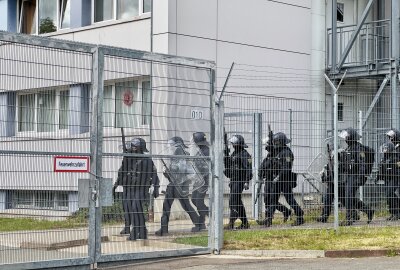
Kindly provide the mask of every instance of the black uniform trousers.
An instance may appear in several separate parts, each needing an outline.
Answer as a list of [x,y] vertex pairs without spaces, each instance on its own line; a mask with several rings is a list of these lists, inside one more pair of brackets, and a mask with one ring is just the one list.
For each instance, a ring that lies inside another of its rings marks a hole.
[[206,176],[204,186],[192,192],[192,202],[195,206],[196,207],[199,214],[199,218],[198,223],[200,224],[204,224],[206,215],[209,215],[209,209],[206,205],[205,202],[205,198],[208,187],[208,176]]
[[398,179],[387,179],[389,180],[385,180],[386,192],[388,206],[390,214],[394,216],[400,216],[400,198],[396,195],[396,190],[400,188],[399,181]]
[[[330,214],[332,209],[332,205],[334,198],[334,183],[332,182],[327,182],[327,189],[326,193],[323,198],[323,205],[322,216],[324,216],[328,217]],[[344,199],[345,197],[345,187],[343,184],[339,184],[338,190],[339,194],[339,201],[344,207],[345,203]]]
[[301,217],[305,214],[295,199],[293,194],[292,187],[286,183],[280,182],[276,182],[278,183],[272,183],[272,189],[271,187],[272,192],[271,197],[271,204],[266,211],[266,217],[269,218],[273,218],[273,216],[275,212],[278,208],[280,194],[282,193],[290,207],[293,209],[297,217]]
[[128,187],[127,186],[123,186],[122,199],[122,203],[124,214],[125,231],[129,231],[130,230],[130,226],[133,225],[131,212],[133,201],[133,197]]
[[229,185],[230,185],[230,195],[229,199],[230,215],[230,224],[232,224],[238,219],[242,220],[242,224],[248,224],[248,222],[244,205],[242,199],[242,193],[244,189],[244,185],[245,183],[241,181],[232,181],[232,179]]
[[147,239],[147,232],[145,222],[145,217],[143,208],[143,204],[147,199],[142,195],[146,193],[143,191],[144,187],[127,187],[128,193],[128,201],[131,203],[128,206],[132,228],[130,232],[130,240],[139,239]]
[[[267,213],[267,209],[271,206],[273,201],[271,200],[275,198],[273,195],[274,190],[273,187],[274,183],[270,181],[265,181],[264,188],[264,198],[265,210]],[[278,201],[276,208],[276,210],[277,210],[288,215],[289,215],[291,210],[284,205],[282,204]]]
[[181,196],[178,191],[175,187],[173,183],[169,183],[166,189],[165,196],[163,204],[163,213],[161,219],[161,230],[164,232],[168,232],[168,226],[170,215],[172,205],[175,199],[178,199],[183,209],[188,213],[191,220],[194,225],[198,224],[199,218],[199,217],[196,211],[192,206],[188,197],[186,196]]
[[360,210],[366,213],[371,209],[359,199],[356,197],[358,188],[362,185],[362,178],[361,180],[359,176],[349,174],[344,176],[345,180],[345,198],[346,216],[346,220],[353,220],[354,218],[354,211]]

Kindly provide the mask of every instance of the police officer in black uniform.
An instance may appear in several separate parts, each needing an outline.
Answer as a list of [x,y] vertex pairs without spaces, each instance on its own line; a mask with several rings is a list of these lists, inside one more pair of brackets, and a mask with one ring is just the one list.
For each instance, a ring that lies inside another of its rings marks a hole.
[[230,195],[229,199],[230,215],[229,223],[225,229],[233,229],[236,220],[240,219],[242,223],[237,229],[246,229],[250,228],[247,218],[245,208],[242,201],[242,192],[249,189],[249,182],[252,178],[252,174],[251,155],[246,150],[247,146],[245,143],[244,138],[240,135],[235,135],[230,138],[229,142],[233,145],[234,151],[232,154],[224,157],[224,162],[225,168],[224,173],[228,179],[230,177]]
[[145,224],[145,217],[143,207],[143,203],[149,200],[149,190],[151,185],[153,188],[153,197],[156,198],[159,196],[159,180],[155,166],[151,157],[144,154],[144,152],[148,152],[145,140],[141,138],[134,138],[131,142],[131,148],[133,153],[138,154],[143,154],[141,157],[132,157],[130,160],[130,173],[129,177],[131,178],[132,185],[127,187],[129,193],[132,201],[131,207],[129,210],[132,216],[131,220],[133,222],[131,231],[128,240],[147,239],[147,230]]
[[[113,192],[115,198],[115,191],[118,186],[123,186],[122,199],[122,203],[124,214],[124,223],[125,223],[124,227],[119,234],[130,234],[130,229],[131,225],[133,225],[131,212],[130,211],[130,205],[133,205],[132,197],[129,193],[128,187],[132,185],[131,178],[127,176],[130,172],[131,161],[132,157],[124,156],[123,157],[122,163],[118,171],[117,181],[114,183]],[[132,148],[130,144],[127,145],[126,153],[132,153]],[[125,145],[124,148],[125,150]]]
[[343,152],[343,156],[339,161],[341,170],[339,172],[343,178],[345,194],[346,220],[340,224],[343,226],[351,226],[354,222],[355,211],[360,210],[367,214],[368,220],[368,225],[372,220],[374,211],[360,200],[356,196],[358,188],[364,184],[366,180],[366,158],[365,147],[359,142],[360,136],[354,128],[347,128],[340,133],[338,136],[345,140],[347,147]]
[[[327,222],[332,209],[332,205],[334,198],[334,188],[333,161],[331,165],[328,164],[325,166],[321,176],[322,182],[326,184],[327,190],[326,188],[326,193],[323,197],[323,206],[322,215],[315,220],[318,222],[326,223]],[[339,181],[338,191],[339,193],[339,200],[342,205],[344,205],[345,187],[341,181]],[[339,152],[339,160],[341,160],[344,152]],[[354,219],[359,219],[359,217],[355,211]],[[330,158],[331,160],[335,157],[331,156]],[[339,171],[341,170],[339,166]],[[331,153],[328,154],[332,155]]]
[[304,213],[303,211],[296,201],[292,190],[297,184],[297,175],[292,171],[294,156],[291,150],[287,145],[290,141],[283,132],[278,132],[273,135],[273,144],[275,157],[273,159],[272,181],[271,196],[271,203],[266,212],[265,226],[267,227],[271,226],[274,213],[278,206],[279,198],[281,193],[283,194],[287,202],[294,211],[297,217],[292,226],[298,226],[304,223]]
[[[273,169],[274,157],[276,156],[275,149],[272,144],[272,138],[267,137],[264,141],[266,145],[265,149],[266,149],[268,153],[265,159],[263,160],[258,173],[259,174],[259,178],[264,180],[264,201],[266,213],[266,219],[267,217],[267,210],[271,205],[273,196],[272,194],[274,185],[273,180],[274,179],[273,174]],[[291,209],[282,204],[278,201],[277,210],[283,213],[284,219],[283,221],[286,222],[289,218],[291,214]],[[263,221],[258,223],[261,225],[267,224],[267,220]],[[272,131],[271,134],[273,136]]]
[[396,195],[396,190],[400,189],[400,131],[396,129],[390,129],[386,134],[390,141],[391,145],[388,143],[387,147],[383,147],[384,153],[384,158],[382,163],[381,161],[380,173],[382,169],[387,192],[387,197],[389,209],[391,216],[386,220],[391,221],[395,221],[400,219],[400,198]]
[[[198,222],[200,230],[206,229],[205,223],[205,219],[209,212],[209,208],[205,204],[205,198],[209,183],[209,165],[207,160],[201,159],[195,159],[194,164],[196,168],[196,173],[199,173],[204,180],[203,184],[195,189],[192,193],[192,202],[195,206],[199,214],[199,220]],[[192,134],[192,142],[195,148],[194,156],[199,157],[209,157],[210,153],[209,148],[210,144],[207,142],[205,132],[197,132]]]
[[[199,220],[199,215],[190,203],[189,196],[189,184],[187,180],[187,175],[186,171],[181,171],[182,167],[181,163],[185,164],[185,160],[177,157],[178,158],[171,158],[171,163],[167,165],[163,160],[165,168],[164,175],[169,181],[165,192],[165,196],[163,204],[163,213],[161,219],[161,228],[154,233],[158,236],[162,236],[168,234],[168,227],[171,208],[175,199],[178,199],[182,207],[188,214],[192,222],[195,226],[192,228],[192,232],[196,232],[200,231]],[[168,142],[168,143],[173,151],[173,155],[188,155],[190,154],[183,149],[189,148],[184,143],[181,137],[172,137]]]

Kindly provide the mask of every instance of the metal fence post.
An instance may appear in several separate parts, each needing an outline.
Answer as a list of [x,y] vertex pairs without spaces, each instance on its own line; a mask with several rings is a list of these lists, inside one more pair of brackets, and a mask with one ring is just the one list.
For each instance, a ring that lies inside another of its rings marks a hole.
[[257,193],[259,185],[262,186],[262,179],[259,179],[258,175],[258,171],[262,160],[262,113],[254,113],[253,118],[253,155],[254,159],[253,168],[253,174],[252,197],[252,204],[253,208],[252,210],[253,216],[256,220],[260,220],[260,216],[262,211],[262,205],[260,202],[260,194]]
[[339,194],[338,183],[338,171],[339,173],[338,166],[338,98],[337,89],[334,93],[333,105],[334,107],[334,128],[333,132],[334,148],[334,230],[337,232],[339,228],[339,209],[338,205],[339,201],[338,198]]
[[90,173],[92,197],[89,201],[89,231],[88,248],[89,256],[93,259],[94,266],[92,267],[96,268],[96,263],[101,254],[101,228],[102,210],[100,206],[99,196],[100,192],[100,183],[102,175],[103,129],[103,84],[104,62],[104,54],[99,46],[93,50],[92,57],[92,104],[90,132],[90,152],[91,156],[90,165]]
[[213,249],[215,254],[219,254],[219,253],[223,246],[223,219],[224,185],[224,172],[223,174],[224,167],[223,160],[224,156],[223,145],[224,144],[223,139],[224,133],[223,129],[224,123],[224,102],[220,100],[214,110],[215,116],[215,131],[214,154],[214,173],[213,177],[214,181],[214,236],[214,245]]
[[[293,126],[293,113],[292,109],[289,109],[289,138],[290,140],[294,139],[292,138]],[[291,145],[291,144],[292,143],[288,144]]]
[[[358,117],[359,119],[359,133],[361,137],[360,142],[363,143],[363,115],[362,111],[359,111]],[[360,186],[359,191],[360,200],[363,201],[364,197],[363,186]]]

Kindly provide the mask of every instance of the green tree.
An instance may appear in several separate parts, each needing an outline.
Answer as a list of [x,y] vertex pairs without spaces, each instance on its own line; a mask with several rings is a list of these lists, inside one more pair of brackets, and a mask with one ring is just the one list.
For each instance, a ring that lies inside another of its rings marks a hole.
[[48,17],[46,18],[41,20],[39,30],[39,34],[55,32],[57,29],[52,20]]

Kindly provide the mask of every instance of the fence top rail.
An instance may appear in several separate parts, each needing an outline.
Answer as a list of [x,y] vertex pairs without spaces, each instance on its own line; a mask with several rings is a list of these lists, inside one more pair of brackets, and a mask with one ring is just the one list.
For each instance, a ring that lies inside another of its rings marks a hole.
[[0,31],[0,41],[7,43],[5,44],[0,44],[0,48],[10,43],[16,43],[34,46],[50,48],[91,54],[96,50],[101,50],[104,55],[127,58],[137,59],[163,63],[167,63],[186,66],[190,66],[199,68],[212,69],[216,68],[215,62],[193,58],[170,55],[130,49],[125,48],[91,44],[73,41],[58,39],[47,37],[13,33],[2,31]]

